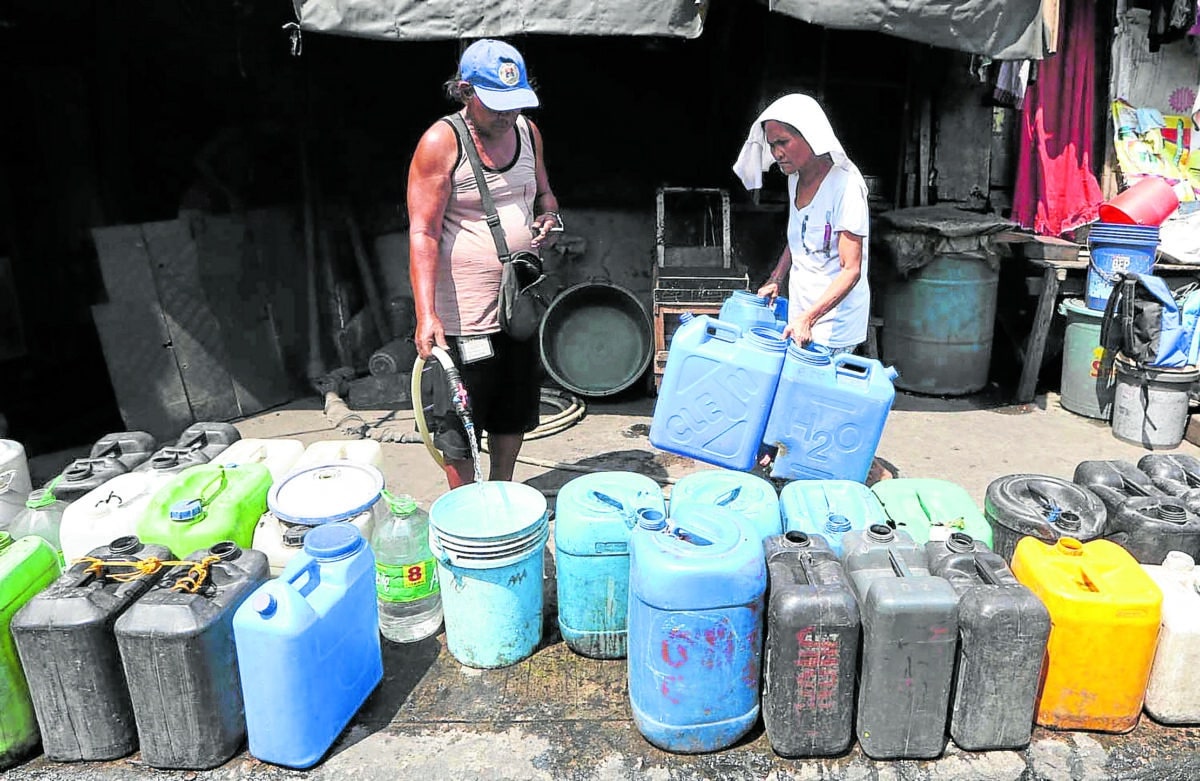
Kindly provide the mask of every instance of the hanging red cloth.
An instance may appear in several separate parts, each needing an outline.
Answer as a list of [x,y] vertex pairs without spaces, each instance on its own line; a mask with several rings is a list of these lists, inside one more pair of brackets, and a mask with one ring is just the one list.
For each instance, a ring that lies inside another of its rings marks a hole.
[[1013,202],[1012,218],[1022,226],[1042,235],[1056,236],[1097,219],[1097,208],[1103,199],[1099,185],[1092,171],[1094,80],[1092,64],[1095,58],[1095,5],[1093,0],[1069,0],[1062,4],[1063,19],[1059,29],[1064,38],[1058,53],[1039,62],[1037,80],[1028,87],[1023,111],[1017,174]]

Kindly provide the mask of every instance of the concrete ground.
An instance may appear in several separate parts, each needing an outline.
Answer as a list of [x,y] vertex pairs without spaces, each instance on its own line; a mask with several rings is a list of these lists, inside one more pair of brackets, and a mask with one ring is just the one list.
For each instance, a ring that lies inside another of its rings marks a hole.
[[[1054,732],[1038,728],[1027,750],[969,754],[949,743],[943,757],[934,761],[872,762],[855,747],[840,758],[790,761],[773,755],[761,725],[735,747],[708,755],[678,757],[647,744],[631,721],[625,690],[625,662],[584,659],[567,650],[557,631],[553,609],[553,556],[548,554],[544,640],[532,658],[505,670],[479,671],[460,666],[446,650],[444,634],[412,645],[385,644],[385,679],[322,763],[306,773],[266,765],[243,753],[215,771],[169,773],[145,767],[137,754],[114,762],[59,765],[39,757],[6,772],[5,779],[245,778],[382,779],[688,779],[692,778],[847,779],[1200,779],[1200,729],[1162,727],[1145,718],[1129,735]],[[987,485],[997,477],[1022,471],[1070,478],[1079,460],[1120,458],[1135,461],[1147,451],[1115,439],[1107,425],[1062,410],[1056,395],[1039,396],[1035,405],[1012,406],[992,401],[987,393],[962,399],[935,399],[899,394],[876,455],[899,477],[940,477],[963,485],[981,507]],[[647,438],[654,399],[589,400],[585,418],[566,431],[527,443],[515,477],[550,494],[583,470],[634,470],[666,482],[707,466],[653,449]],[[383,468],[390,490],[413,494],[426,507],[445,490],[440,471],[420,444],[386,443]],[[245,437],[295,437],[307,443],[338,436],[314,397],[236,423]],[[54,474],[70,453],[33,460],[34,477]],[[411,429],[411,413],[399,413],[395,425]],[[1200,455],[1199,448],[1185,442],[1174,453]],[[371,424],[385,419],[384,413],[359,413]]]

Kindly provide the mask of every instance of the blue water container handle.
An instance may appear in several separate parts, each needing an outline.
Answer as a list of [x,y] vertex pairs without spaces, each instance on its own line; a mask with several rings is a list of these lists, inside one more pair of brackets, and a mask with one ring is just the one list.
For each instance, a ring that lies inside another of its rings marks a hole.
[[741,486],[736,486],[730,491],[717,498],[714,502],[717,506],[726,506],[735,501],[740,494]]
[[682,541],[698,546],[708,546],[713,544],[712,541],[694,532],[692,532],[680,527],[673,527],[666,532]]
[[[290,577],[287,582],[303,597],[307,597],[320,583],[320,573],[319,562],[315,559],[311,559],[305,567]],[[304,581],[301,585],[295,585],[302,577],[306,577]]]
[[735,343],[742,335],[742,328],[737,324],[710,318],[704,333],[704,337],[705,341],[714,338],[731,343]]
[[598,491],[594,490],[590,492],[592,497],[604,504],[608,505],[622,513],[626,512],[625,506],[618,500]]
[[[869,359],[858,356],[851,353],[841,353],[834,356],[833,360],[837,373],[865,381],[869,380],[874,367],[875,362]],[[864,370],[860,372],[846,367],[855,367]]]

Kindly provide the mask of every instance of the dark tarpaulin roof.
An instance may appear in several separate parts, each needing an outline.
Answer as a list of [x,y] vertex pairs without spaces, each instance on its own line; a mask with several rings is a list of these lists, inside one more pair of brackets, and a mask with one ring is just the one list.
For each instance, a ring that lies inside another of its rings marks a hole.
[[708,0],[403,0],[292,0],[302,30],[389,40],[437,40],[509,36],[527,34],[659,36],[695,38],[701,34]]
[[[848,0],[767,0],[768,7],[773,11],[821,26],[843,29],[875,31],[919,42],[990,57],[994,59],[1041,59],[1053,50],[1053,32],[1043,18],[1043,0]],[[1045,0],[1050,11],[1057,9],[1056,0]]]

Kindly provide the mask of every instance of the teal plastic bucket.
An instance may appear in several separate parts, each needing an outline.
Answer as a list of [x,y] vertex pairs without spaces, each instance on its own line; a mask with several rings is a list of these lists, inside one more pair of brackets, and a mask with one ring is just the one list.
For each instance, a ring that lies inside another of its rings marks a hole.
[[429,529],[430,548],[437,561],[448,651],[461,663],[469,667],[486,669],[510,666],[530,656],[541,640],[543,604],[543,553],[550,531],[545,497],[532,487],[516,482],[491,481],[460,486],[437,499],[430,508]]
[[1065,299],[1058,308],[1066,320],[1063,345],[1063,356],[1060,389],[1060,404],[1069,411],[1086,417],[1108,420],[1111,414],[1115,382],[1112,356],[1099,344],[1103,314],[1087,307],[1082,299]]
[[1091,226],[1088,238],[1090,259],[1086,283],[1086,300],[1088,308],[1103,311],[1112,290],[1116,274],[1121,272],[1138,273],[1150,273],[1153,267],[1159,239],[1159,228],[1155,226],[1143,226],[1103,223],[1096,223]]

